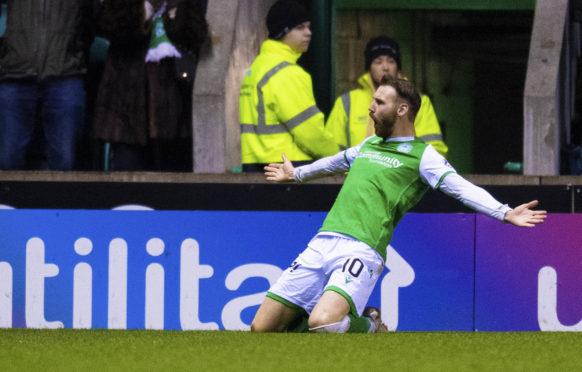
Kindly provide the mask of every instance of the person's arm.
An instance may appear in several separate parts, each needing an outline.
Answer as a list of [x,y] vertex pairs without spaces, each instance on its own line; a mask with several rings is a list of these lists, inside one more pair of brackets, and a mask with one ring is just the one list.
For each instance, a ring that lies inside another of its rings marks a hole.
[[357,146],[349,148],[334,155],[320,159],[310,164],[295,168],[285,154],[282,153],[283,163],[272,163],[265,167],[265,175],[267,181],[278,182],[292,182],[303,183],[315,179],[336,174],[341,174],[347,172],[350,168],[359,152],[364,141]]
[[494,218],[500,221],[507,222],[519,227],[532,227],[537,223],[543,222],[546,217],[546,211],[536,210],[530,209],[538,205],[538,201],[536,200],[521,205],[513,209],[499,202],[484,189],[471,183],[456,173],[450,173],[445,177],[438,190],[460,201],[466,206],[476,211]]
[[330,134],[324,131],[324,117],[323,113],[319,112],[304,121],[290,130],[295,142],[300,149],[314,158],[317,159],[337,153],[340,149]]
[[335,142],[332,136],[324,130],[324,115],[317,106],[314,98],[311,77],[299,66],[293,65],[283,69],[272,78],[275,89],[275,110],[278,118],[293,137],[295,144],[303,151],[315,159],[333,155],[339,151],[339,147]]
[[437,153],[430,145],[425,152],[421,161],[421,177],[436,190],[440,191],[449,196],[453,197],[461,202],[466,206],[478,212],[504,222],[510,223],[516,226],[525,227],[533,227],[536,223],[540,223],[544,221],[546,217],[546,211],[532,210],[539,202],[533,201],[521,205],[514,209],[497,201],[491,194],[484,189],[471,183],[459,175],[455,171],[442,156]]

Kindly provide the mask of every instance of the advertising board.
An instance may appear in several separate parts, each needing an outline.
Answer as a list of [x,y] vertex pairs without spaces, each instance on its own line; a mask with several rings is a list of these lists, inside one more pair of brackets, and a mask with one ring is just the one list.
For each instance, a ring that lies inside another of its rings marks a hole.
[[[0,210],[0,327],[207,330],[246,330],[270,286],[316,234],[325,217],[325,212],[54,210],[20,210]],[[387,252],[386,267],[369,301],[369,305],[382,307],[382,320],[394,331],[487,331],[582,330],[582,286],[579,273],[582,266],[582,215],[551,214],[546,222],[532,229],[520,229],[480,215],[465,213],[409,213],[399,224]]]

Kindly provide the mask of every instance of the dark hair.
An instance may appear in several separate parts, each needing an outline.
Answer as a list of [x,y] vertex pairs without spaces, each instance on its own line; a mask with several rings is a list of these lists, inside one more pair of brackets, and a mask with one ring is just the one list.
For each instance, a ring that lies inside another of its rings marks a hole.
[[385,76],[381,79],[380,86],[385,85],[390,86],[394,88],[399,98],[407,102],[409,104],[408,119],[413,122],[420,108],[421,102],[421,98],[413,83],[409,81],[404,79],[400,79],[388,76]]

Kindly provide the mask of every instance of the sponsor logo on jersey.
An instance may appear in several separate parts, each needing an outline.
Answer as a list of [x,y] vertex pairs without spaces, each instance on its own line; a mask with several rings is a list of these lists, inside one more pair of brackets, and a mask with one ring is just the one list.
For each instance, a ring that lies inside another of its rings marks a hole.
[[404,164],[399,159],[381,154],[382,153],[367,151],[362,151],[358,156],[358,158],[364,158],[373,163],[379,164],[387,168],[398,168]]

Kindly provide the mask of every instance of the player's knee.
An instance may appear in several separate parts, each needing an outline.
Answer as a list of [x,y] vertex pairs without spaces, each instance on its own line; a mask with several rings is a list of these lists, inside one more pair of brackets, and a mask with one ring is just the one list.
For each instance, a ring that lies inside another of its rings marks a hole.
[[338,318],[338,315],[327,312],[319,312],[317,313],[312,313],[308,320],[308,325],[310,329],[318,328],[324,326],[331,324],[336,323],[343,320],[343,316]]

